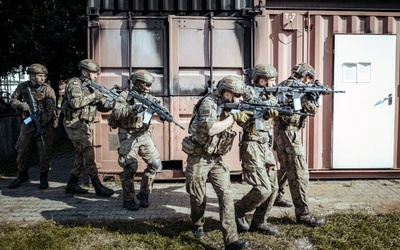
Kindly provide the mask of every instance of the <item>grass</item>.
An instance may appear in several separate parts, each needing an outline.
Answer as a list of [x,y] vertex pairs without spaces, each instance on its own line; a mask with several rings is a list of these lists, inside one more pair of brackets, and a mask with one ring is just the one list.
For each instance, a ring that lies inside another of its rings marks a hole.
[[[200,241],[194,238],[191,231],[192,227],[189,219],[180,219],[171,221],[164,220],[146,221],[126,221],[68,222],[61,224],[50,221],[41,222],[33,224],[19,224],[13,223],[0,226],[0,249],[8,250],[25,249],[122,249],[215,249],[223,249],[222,237],[218,221],[207,219],[205,228],[206,237]],[[285,217],[273,220],[273,225],[279,229],[280,233],[275,236],[269,236],[258,233],[245,232],[240,234],[240,239],[250,241],[252,249],[280,249],[284,250],[307,249],[400,249],[400,213],[374,215],[359,213],[339,213],[326,216],[327,225],[317,228],[311,228],[294,223],[291,218]]]

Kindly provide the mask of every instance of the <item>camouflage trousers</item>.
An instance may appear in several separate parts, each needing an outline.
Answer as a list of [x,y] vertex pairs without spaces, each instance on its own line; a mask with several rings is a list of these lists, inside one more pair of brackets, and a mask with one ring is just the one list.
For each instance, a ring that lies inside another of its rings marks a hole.
[[79,120],[71,125],[67,126],[64,118],[64,126],[67,133],[68,137],[74,146],[76,150],[76,155],[73,167],[70,173],[74,176],[79,177],[83,171],[86,171],[90,178],[93,178],[97,176],[98,172],[96,165],[93,144],[93,130],[94,126],[93,122],[83,122]]
[[133,163],[137,164],[139,155],[147,165],[142,177],[140,189],[140,193],[145,194],[151,193],[158,167],[161,167],[160,156],[151,138],[151,133],[148,131],[141,135],[132,135],[125,133],[118,133],[120,145],[118,149],[119,156],[118,161],[119,165],[125,170],[122,176],[123,200],[128,201],[133,199],[135,193],[134,188],[134,183],[132,174],[126,174],[130,171],[129,165]]
[[187,159],[186,178],[186,190],[190,197],[190,202],[191,212],[190,216],[192,221],[196,227],[203,227],[205,220],[204,216],[206,207],[206,185],[207,179],[210,181],[218,197],[220,219],[222,226],[222,232],[225,245],[229,245],[238,239],[237,230],[235,219],[234,211],[233,194],[231,189],[230,176],[230,172],[228,167],[223,161],[222,157],[218,155],[210,155],[205,153],[200,155],[189,155]]
[[53,145],[54,133],[54,129],[51,123],[47,124],[44,128],[43,137],[44,146],[41,139],[37,134],[37,130],[33,121],[27,125],[23,124],[21,126],[21,130],[17,141],[15,147],[18,153],[17,156],[17,166],[19,172],[28,171],[29,167],[29,161],[31,157],[32,149],[33,144],[36,144],[38,150],[39,158],[39,172],[45,172],[49,171],[50,165],[51,154]]
[[246,213],[253,211],[255,209],[252,222],[252,225],[256,227],[265,223],[268,217],[268,213],[272,208],[277,194],[278,188],[275,159],[273,154],[267,143],[260,143],[256,141],[243,141],[240,151],[242,162],[243,177],[246,182],[253,187],[245,196],[235,203],[235,210],[239,217],[244,217]]
[[274,134],[275,141],[274,142],[274,149],[276,150],[278,158],[282,171],[286,174],[290,191],[295,208],[295,213],[297,218],[309,214],[308,199],[309,175],[308,166],[305,159],[301,138],[301,133],[297,130],[288,130],[277,127],[275,127]]

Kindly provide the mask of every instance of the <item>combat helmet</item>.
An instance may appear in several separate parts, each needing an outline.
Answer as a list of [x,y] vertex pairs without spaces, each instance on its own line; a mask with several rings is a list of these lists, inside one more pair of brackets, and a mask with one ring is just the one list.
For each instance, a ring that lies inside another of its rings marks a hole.
[[85,59],[81,61],[80,61],[78,65],[78,68],[79,70],[84,69],[94,72],[98,72],[100,71],[100,67],[99,66],[94,60],[90,59]]
[[145,70],[138,70],[134,73],[133,73],[130,79],[133,84],[138,90],[140,92],[144,92],[148,91],[146,87],[146,86],[149,87],[154,83],[155,79],[155,78],[149,71]]
[[233,75],[230,75],[226,76],[219,81],[217,87],[218,94],[221,95],[223,91],[229,91],[234,93],[235,94],[244,94],[245,90],[245,86],[243,82],[239,77]]
[[48,75],[48,71],[46,67],[40,64],[36,63],[32,64],[27,68],[27,73],[30,74],[44,74]]
[[259,77],[273,78],[278,76],[278,72],[277,72],[276,68],[268,64],[258,64],[251,70],[250,75],[250,76],[253,82],[256,82]]
[[292,73],[295,74],[299,75],[301,77],[305,77],[303,76],[309,75],[313,80],[315,76],[315,71],[313,67],[310,65],[306,63],[301,63],[296,65],[292,68]]

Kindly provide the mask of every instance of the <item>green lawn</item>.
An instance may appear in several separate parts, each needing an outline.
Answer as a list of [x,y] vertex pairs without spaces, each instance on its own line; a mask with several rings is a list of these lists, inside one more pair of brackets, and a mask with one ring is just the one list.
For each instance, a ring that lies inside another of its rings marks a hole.
[[[52,221],[48,221],[32,224],[3,224],[0,228],[0,249],[8,250],[25,249],[145,249],[223,249],[222,237],[218,221],[208,219],[205,226],[206,236],[203,240],[193,239],[191,223],[187,218],[171,221],[162,220],[152,221],[117,221],[88,223],[90,222],[71,222],[59,224]],[[273,225],[279,229],[280,233],[275,236],[269,236],[258,233],[241,233],[240,238],[251,242],[251,249],[280,249],[284,250],[297,249],[400,249],[400,212],[399,213],[371,215],[358,213],[337,213],[325,217],[327,222],[325,226],[317,228],[311,228],[294,223],[293,218],[271,218]]]

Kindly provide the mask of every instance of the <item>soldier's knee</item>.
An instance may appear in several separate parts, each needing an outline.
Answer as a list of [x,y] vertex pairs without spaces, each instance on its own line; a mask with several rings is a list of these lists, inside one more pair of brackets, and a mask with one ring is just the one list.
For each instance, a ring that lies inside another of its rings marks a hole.
[[161,163],[160,159],[158,159],[149,164],[148,165],[147,167],[148,171],[154,174],[155,174],[160,167],[161,167]]
[[264,198],[268,198],[271,195],[272,191],[272,190],[267,188],[263,186],[256,186],[254,189],[259,196]]
[[139,162],[135,161],[131,163],[126,165],[124,168],[124,173],[126,178],[133,178],[135,173],[137,172],[138,167],[138,163]]

